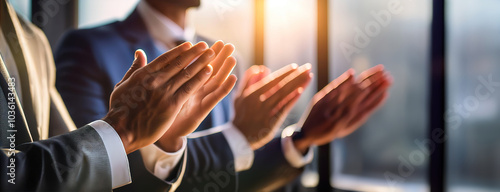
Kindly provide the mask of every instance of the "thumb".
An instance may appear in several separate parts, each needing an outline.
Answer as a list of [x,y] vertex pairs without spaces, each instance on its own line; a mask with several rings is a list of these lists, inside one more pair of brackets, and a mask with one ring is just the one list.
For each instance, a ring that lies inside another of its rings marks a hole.
[[134,60],[130,68],[126,73],[122,79],[116,86],[118,86],[125,81],[136,71],[141,68],[145,66],[147,62],[147,57],[145,53],[142,49],[139,49],[135,51]]
[[242,79],[239,84],[238,87],[238,95],[241,95],[246,88],[250,85],[249,82],[252,77],[259,73],[260,67],[256,65],[254,65],[245,71],[245,72]]
[[238,87],[239,87],[240,91],[241,92],[247,88],[254,84],[262,79],[270,73],[270,71],[267,67],[258,65],[254,65],[249,68],[249,69],[245,71],[243,78]]
[[270,69],[262,65],[260,65],[259,72],[257,74],[250,77],[247,83],[248,87],[250,85],[252,85],[258,82],[270,74]]

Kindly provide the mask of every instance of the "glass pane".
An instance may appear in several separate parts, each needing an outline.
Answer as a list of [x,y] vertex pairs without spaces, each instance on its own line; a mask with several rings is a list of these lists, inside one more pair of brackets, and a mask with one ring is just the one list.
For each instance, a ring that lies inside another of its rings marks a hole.
[[430,27],[432,15],[432,1],[428,0],[413,1],[385,0],[378,1],[366,0],[331,0],[330,5],[330,78],[334,79],[348,69],[353,67],[358,73],[378,64],[383,64],[395,79],[390,92],[390,96],[386,104],[373,115],[364,126],[346,138],[335,140],[332,145],[332,186],[336,188],[360,191],[428,191],[428,185],[426,179],[429,158],[426,148],[419,144],[427,139],[428,115],[429,65]]
[[135,7],[139,0],[85,0],[81,0],[77,2],[79,7],[78,14],[78,27],[81,28],[93,27],[108,23],[117,20],[121,20],[126,18]]
[[449,191],[459,192],[466,191],[500,191],[500,141],[498,137],[500,133],[499,127],[500,123],[500,94],[499,85],[500,57],[499,53],[500,49],[500,24],[496,18],[500,18],[500,1],[492,0],[475,1],[471,0],[449,0],[447,6],[447,23],[447,38],[448,55],[447,62],[447,109],[446,119],[448,130],[447,159],[447,184]]
[[236,49],[236,56],[238,60],[237,69],[236,67],[235,71],[240,79],[242,72],[252,65],[253,61],[254,27],[254,16],[253,1],[236,0],[222,1],[202,0],[199,8],[190,10],[188,17],[189,22],[193,24],[198,34],[213,40],[222,40],[226,43],[231,43],[235,45]]
[[[266,0],[265,5],[264,64],[273,71],[292,63],[296,63],[300,65],[307,63],[312,63],[312,70],[315,75],[317,70],[316,59],[316,43],[317,25],[316,18],[317,12],[316,1],[306,0]],[[285,121],[282,127],[297,123],[307,106],[311,98],[316,92],[316,81],[314,77]],[[304,173],[297,181],[294,186],[311,187],[315,187],[318,182],[318,178],[316,160],[311,164],[306,167]]]
[[[266,0],[265,9],[264,62],[265,65],[274,71],[286,65],[293,63],[300,65],[307,63],[315,64],[316,58],[316,1],[294,0]],[[316,84],[314,79],[303,93],[295,108],[290,114],[285,123],[286,126],[297,122],[309,101],[316,92]],[[313,73],[316,73],[316,66],[313,64]]]
[[31,20],[31,1],[29,0],[12,0],[8,2],[13,6],[13,7],[17,13],[29,21]]

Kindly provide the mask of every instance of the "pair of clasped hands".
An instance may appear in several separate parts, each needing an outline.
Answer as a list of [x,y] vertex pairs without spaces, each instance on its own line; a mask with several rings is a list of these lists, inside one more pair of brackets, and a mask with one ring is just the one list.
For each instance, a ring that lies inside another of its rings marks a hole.
[[[233,45],[217,41],[211,48],[204,41],[192,46],[188,41],[163,54],[148,64],[145,53],[139,50],[135,52],[135,58],[131,67],[120,82],[116,85],[110,99],[110,108],[108,114],[102,119],[111,125],[119,135],[128,154],[153,143],[163,150],[169,152],[180,150],[182,143],[182,138],[193,132],[218,102],[228,95],[235,85],[237,78],[230,74],[236,64],[236,59],[231,56],[235,49]],[[387,91],[393,81],[389,74],[379,65],[362,73],[359,78],[355,79],[353,70],[349,70],[329,84],[315,95],[310,103],[310,112],[304,114],[304,122],[301,127],[302,137],[294,141],[294,145],[303,153],[312,145],[321,145],[329,143],[334,139],[344,137],[358,128],[388,97]],[[310,63],[300,66],[290,64],[272,73],[265,66],[253,66],[246,71],[234,99],[235,116],[232,122],[247,139],[252,149],[258,149],[270,141],[305,88],[313,77]],[[129,96],[134,97],[133,101],[121,99]]]

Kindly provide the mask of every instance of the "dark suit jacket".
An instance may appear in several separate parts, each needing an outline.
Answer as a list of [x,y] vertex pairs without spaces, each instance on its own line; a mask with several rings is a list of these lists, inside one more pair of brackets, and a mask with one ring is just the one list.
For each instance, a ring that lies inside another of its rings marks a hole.
[[[12,66],[16,66],[19,73],[19,79],[10,79],[4,58],[4,53],[0,53],[0,138],[2,150],[0,157],[0,191],[111,191],[111,173],[108,156],[101,138],[93,128],[85,126],[78,130],[70,132],[74,127],[71,122],[64,106],[54,86],[55,70],[49,46],[42,32],[31,24],[17,17],[12,7],[8,6],[4,0],[0,0],[2,19],[2,32],[6,38],[9,47],[15,63],[8,63]],[[20,98],[12,88],[14,82],[16,87],[21,88],[24,98]],[[49,137],[64,132],[67,134],[48,138]]]
[[[84,124],[95,118],[102,118],[107,112],[109,104],[109,97],[115,84],[119,82],[130,66],[136,49],[142,49],[148,54],[148,63],[161,54],[155,47],[152,39],[148,32],[144,23],[138,12],[134,10],[128,18],[121,22],[116,22],[96,28],[71,31],[65,35],[59,45],[55,55],[57,70],[57,87],[77,125]],[[254,191],[268,187],[282,185],[299,174],[302,170],[292,168],[284,158],[281,149],[280,140],[276,139],[261,150],[256,151],[254,165],[250,170],[236,174],[234,169],[232,152],[222,133],[217,133],[188,140],[188,151],[186,173],[179,191],[202,191],[218,189],[222,191]],[[221,118],[226,122],[230,121],[232,102],[229,96],[222,100],[203,122],[197,130],[204,130],[215,126],[213,118]],[[146,182],[142,184],[135,181],[134,173],[132,173],[133,184],[126,187],[132,187],[136,185],[150,185]],[[210,42],[201,37],[197,37],[197,42],[202,40]],[[281,175],[285,169],[289,175]]]

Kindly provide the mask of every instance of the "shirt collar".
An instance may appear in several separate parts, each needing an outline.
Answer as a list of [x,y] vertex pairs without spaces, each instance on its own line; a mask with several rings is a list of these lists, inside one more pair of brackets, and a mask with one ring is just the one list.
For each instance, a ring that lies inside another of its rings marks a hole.
[[137,8],[138,12],[143,19],[147,29],[149,33],[152,37],[155,42],[156,46],[160,48],[165,48],[169,49],[175,47],[175,42],[178,40],[193,41],[195,36],[193,28],[186,22],[185,29],[183,29],[178,25],[167,17],[162,14],[149,5],[146,1],[143,0],[139,2]]

